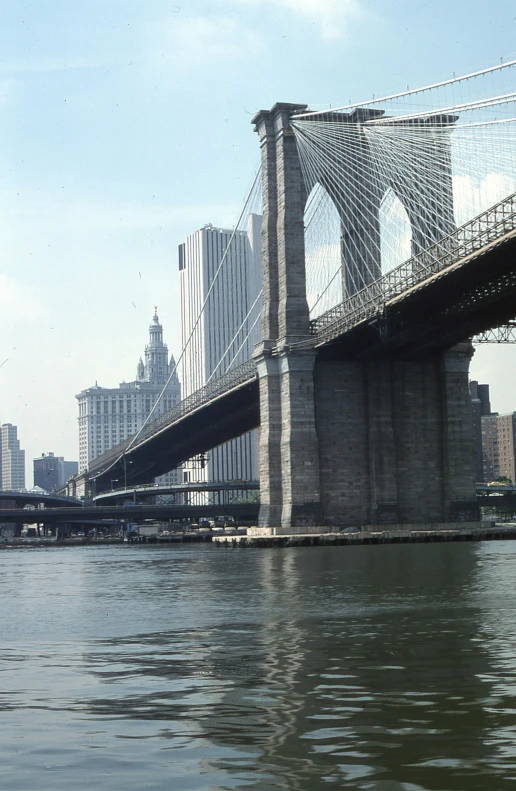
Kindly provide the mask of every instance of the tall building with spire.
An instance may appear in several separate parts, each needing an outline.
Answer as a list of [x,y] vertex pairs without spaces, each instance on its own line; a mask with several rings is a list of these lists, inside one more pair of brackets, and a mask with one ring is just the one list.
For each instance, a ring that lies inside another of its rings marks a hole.
[[149,342],[145,348],[145,362],[142,369],[142,361],[141,356],[138,366],[138,371],[139,375],[143,371],[143,378],[138,377],[140,381],[144,381],[151,382],[157,385],[165,385],[170,373],[170,362],[176,367],[172,357],[169,363],[168,356],[168,347],[163,341],[163,330],[158,318],[157,311],[157,307],[155,307],[155,313],[151,324],[149,328]]
[[[92,460],[133,435],[139,430],[156,405],[151,419],[159,417],[179,402],[181,397],[181,386],[175,370],[176,366],[173,355],[169,358],[167,345],[163,342],[163,330],[156,309],[149,330],[149,341],[145,347],[144,360],[140,357],[137,367],[135,381],[121,383],[118,388],[106,388],[95,385],[83,391],[76,396],[79,408],[79,473],[84,472]],[[176,475],[175,470],[172,478],[167,475],[167,482],[174,482]]]

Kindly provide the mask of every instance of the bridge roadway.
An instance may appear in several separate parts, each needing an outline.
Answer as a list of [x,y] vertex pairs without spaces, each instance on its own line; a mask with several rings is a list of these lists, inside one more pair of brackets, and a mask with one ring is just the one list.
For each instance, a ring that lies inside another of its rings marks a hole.
[[515,313],[516,281],[516,197],[515,193],[418,255],[393,270],[312,322],[316,347],[341,359],[389,358],[402,359],[417,359],[456,344],[494,327],[508,323]]
[[0,512],[6,507],[13,507],[13,505],[21,508],[26,505],[31,505],[36,506],[39,504],[45,504],[45,506],[66,506],[70,507],[81,508],[83,503],[75,498],[46,493],[42,493],[26,491],[20,491],[2,490],[0,493]]
[[511,485],[505,484],[497,486],[496,484],[477,484],[476,488],[477,496],[477,501],[481,507],[500,507],[512,509],[516,512],[516,485]]
[[[388,273],[312,323],[313,337],[299,345],[315,346],[321,359],[355,360],[369,358],[421,359],[514,318],[516,299],[516,193],[460,228],[437,244]],[[90,466],[90,478],[95,479],[96,493],[109,489],[112,477],[127,478],[128,484],[149,482],[197,454],[206,452],[220,444],[258,427],[260,422],[258,385],[255,364],[250,360],[186,399],[180,405],[146,427],[136,440],[129,440],[96,459]]]
[[[258,501],[253,503],[239,503],[199,505],[143,505],[136,503],[129,503],[113,506],[91,506],[50,508],[30,510],[22,508],[1,509],[0,516],[2,522],[58,524],[75,524],[99,522],[103,519],[118,520],[133,522],[141,522],[145,520],[192,519],[206,519],[218,516],[229,516],[238,520],[256,523],[259,507]],[[481,507],[507,507],[516,509],[516,485],[499,487],[477,484],[477,502]]]
[[116,489],[101,493],[93,498],[95,503],[103,504],[113,500],[127,500],[131,497],[136,503],[151,497],[181,494],[190,495],[200,493],[206,493],[215,497],[219,494],[219,502],[223,502],[225,496],[233,496],[235,492],[244,495],[251,491],[259,491],[259,481],[244,481],[240,480],[227,482],[201,482],[165,485],[157,485],[153,484],[136,487]]
[[248,521],[256,523],[259,507],[259,503],[235,503],[219,505],[144,505],[131,503],[126,505],[110,506],[87,506],[80,509],[72,508],[52,508],[37,510],[30,510],[17,508],[5,509],[0,512],[1,522],[23,524],[80,524],[105,519],[140,523],[146,520],[161,521],[172,519],[206,519],[222,516],[232,517],[239,521]]
[[[104,506],[76,508],[54,508],[38,510],[16,509],[6,509],[1,512],[1,521],[22,524],[38,523],[47,525],[54,524],[97,524],[104,520],[121,520],[140,523],[146,520],[163,521],[171,519],[208,519],[218,516],[233,517],[238,521],[257,523],[259,503],[232,503],[221,506],[207,505],[202,506],[190,505],[150,505],[132,504],[128,506]],[[494,490],[477,491],[477,502],[482,507],[510,508],[516,510],[516,489],[506,489],[502,491]]]

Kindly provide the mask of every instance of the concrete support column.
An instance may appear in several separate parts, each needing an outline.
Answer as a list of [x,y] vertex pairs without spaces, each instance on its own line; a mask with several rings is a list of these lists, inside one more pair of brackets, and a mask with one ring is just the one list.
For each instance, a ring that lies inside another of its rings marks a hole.
[[277,225],[278,211],[276,159],[276,143],[273,113],[263,110],[254,120],[256,130],[260,137],[262,176],[262,202],[263,206],[261,235],[262,289],[261,342],[256,348],[253,356],[256,361],[259,379],[260,409],[260,424],[258,444],[258,462],[260,485],[260,506],[259,525],[263,527],[275,527],[281,524],[282,491],[281,478],[281,395],[278,360],[272,356],[272,350],[277,342],[278,334],[279,294]]
[[442,384],[440,357],[417,361],[397,361],[392,363],[392,391],[394,418],[394,432],[397,451],[398,504],[399,522],[404,523],[417,523],[422,517],[429,522],[440,522],[444,520],[443,505],[443,474],[442,463],[443,449]]
[[282,354],[280,358],[282,418],[281,447],[283,497],[281,527],[321,525],[321,511],[319,451],[315,420],[315,402],[314,371],[316,352],[311,350],[289,354]]
[[392,363],[379,361],[367,363],[368,383],[368,421],[369,447],[370,519],[371,524],[394,523],[398,521],[398,489],[396,447],[393,420],[392,385]]
[[443,433],[444,507],[445,518],[465,521],[478,518],[478,508],[475,503],[475,468],[473,424],[471,403],[469,393],[469,366],[473,351],[471,343],[465,342],[457,345],[443,354],[442,363]]
[[254,356],[257,366],[259,381],[260,413],[260,423],[258,447],[260,490],[260,502],[259,527],[278,527],[281,523],[282,496],[281,441],[282,426],[280,372],[278,356],[272,356],[271,342],[259,344],[256,348]]
[[267,341],[275,341],[278,336],[278,309],[279,295],[277,221],[278,213],[276,158],[276,145],[273,114],[267,111],[262,111],[253,119],[260,138],[262,177],[262,205],[263,203],[261,234],[262,282],[261,338]]
[[342,288],[343,298],[349,297],[376,280],[381,276],[380,245],[380,228],[379,213],[381,198],[371,197],[362,194],[358,197],[353,195],[353,204],[349,200],[346,205],[346,214],[341,209],[341,250],[342,272]]
[[315,141],[311,143],[317,154],[317,175],[313,174],[311,188],[318,181],[324,188],[334,203],[341,220],[341,243],[342,293],[344,299],[354,294],[381,276],[379,208],[388,185],[382,172],[378,170],[377,160],[371,148],[371,141],[366,132],[364,124],[383,115],[383,111],[366,108],[358,108],[350,114],[330,113],[324,115],[324,124],[335,122],[336,126],[335,135],[337,140],[342,123],[346,123],[346,139],[339,151],[329,150],[325,141],[319,144]]
[[[413,130],[410,147],[410,157],[398,160],[388,177],[389,184],[398,196],[407,211],[411,226],[411,254],[416,255],[455,230],[456,226],[454,217],[451,154],[451,134],[458,116],[446,115],[437,115],[424,120],[416,119],[412,121],[402,122],[402,126]],[[427,165],[422,168],[422,161]]]
[[474,521],[479,518],[475,499],[474,436],[468,385],[468,375],[471,347],[467,342],[427,359],[408,361],[318,361],[316,379],[317,428],[321,476],[323,523],[341,525]]
[[277,105],[273,108],[276,139],[277,216],[277,240],[279,295],[278,339],[284,343],[291,343],[296,340],[306,338],[310,336],[309,312],[306,294],[305,243],[304,234],[304,212],[307,196],[295,137],[290,125],[291,105]]
[[316,413],[321,479],[321,500],[326,524],[351,526],[369,523],[370,515],[369,459],[368,404],[368,383],[364,362],[324,361],[319,360],[316,364]]

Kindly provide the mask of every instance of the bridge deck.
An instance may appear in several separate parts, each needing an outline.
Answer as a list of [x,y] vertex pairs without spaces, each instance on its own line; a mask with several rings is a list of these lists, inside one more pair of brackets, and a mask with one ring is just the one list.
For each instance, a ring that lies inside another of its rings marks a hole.
[[[507,302],[499,292],[502,286],[495,283],[492,302],[498,303],[495,312],[485,310],[489,287],[492,291],[496,274],[505,281],[510,280],[514,266],[513,254],[516,234],[516,192],[426,250],[410,259],[314,320],[311,325],[317,347],[343,340],[348,334],[348,347],[355,346],[361,351],[373,341],[376,347],[380,339],[382,346],[393,345],[394,336],[402,331],[405,338],[429,334],[432,318],[440,314],[439,329],[434,345],[449,345],[472,336],[514,316],[514,301],[509,299],[509,304],[504,310],[499,302]],[[453,309],[450,303],[450,286],[454,288],[456,317],[460,319],[458,327],[450,327],[449,338],[443,331],[443,318]],[[461,314],[461,296],[463,301],[467,296],[473,309],[476,302],[482,309],[476,317],[472,309],[466,325]],[[486,271],[486,258],[491,262],[496,259],[497,271]],[[365,337],[367,328],[371,330],[371,341],[358,340],[358,330]],[[411,306],[410,316],[405,316]],[[454,274],[456,282],[450,282]],[[412,326],[412,333],[406,328]]]
[[60,523],[64,524],[73,523],[78,524],[105,519],[111,520],[115,519],[133,522],[139,522],[149,519],[162,521],[170,519],[190,519],[211,518],[217,516],[228,516],[247,521],[256,520],[258,513],[259,504],[255,502],[243,503],[196,505],[145,505],[137,504],[110,506],[84,507],[80,509],[60,508],[52,508],[41,510],[9,509],[2,512],[2,521],[29,524],[39,523],[50,524]]

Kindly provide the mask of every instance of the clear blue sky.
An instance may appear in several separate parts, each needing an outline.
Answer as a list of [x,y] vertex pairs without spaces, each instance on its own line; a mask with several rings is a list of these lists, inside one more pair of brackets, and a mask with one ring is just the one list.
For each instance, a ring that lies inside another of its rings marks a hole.
[[[258,162],[258,141],[249,122],[255,111],[279,101],[303,102],[315,109],[390,93],[489,66],[516,55],[516,6],[513,1],[436,0],[432,3],[397,0],[182,0],[176,4],[163,0],[1,0],[0,45],[0,421],[16,423],[31,471],[32,457],[51,450],[72,460],[78,457],[76,393],[97,381],[105,387],[132,380],[156,303],[170,349],[179,352],[177,246],[187,234],[206,223],[232,225]],[[501,411],[516,410],[515,348],[489,354],[477,352],[472,373],[493,384],[493,406]]]

